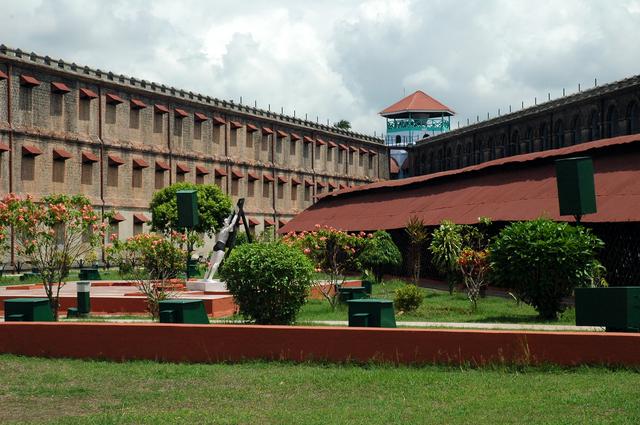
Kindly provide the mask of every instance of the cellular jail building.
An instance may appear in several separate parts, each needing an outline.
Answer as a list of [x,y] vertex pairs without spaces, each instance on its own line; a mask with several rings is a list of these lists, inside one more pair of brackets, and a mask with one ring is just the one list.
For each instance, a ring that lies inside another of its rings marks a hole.
[[111,231],[123,238],[147,230],[150,218],[148,206],[154,191],[176,182],[217,184],[234,200],[245,198],[245,211],[251,228],[260,231],[270,226],[278,227],[313,203],[319,194],[389,178],[389,156],[382,140],[293,117],[153,83],[0,46],[0,192],[30,194],[37,198],[52,193],[83,193],[99,210],[116,212]]

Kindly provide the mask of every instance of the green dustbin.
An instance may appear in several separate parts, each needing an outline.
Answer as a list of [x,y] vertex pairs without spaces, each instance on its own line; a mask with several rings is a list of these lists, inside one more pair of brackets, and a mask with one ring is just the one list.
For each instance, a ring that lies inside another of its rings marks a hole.
[[202,324],[209,324],[209,320],[202,300],[198,299],[172,299],[170,300],[164,300],[159,302],[159,317],[161,323],[179,323]]
[[636,332],[640,331],[640,287],[609,287],[605,288],[575,288],[576,326],[603,326],[608,331],[617,331]]
[[187,276],[188,278],[193,277],[197,277],[199,274],[199,265],[198,260],[189,259],[187,263]]
[[87,281],[96,280],[101,280],[101,277],[98,269],[96,268],[81,268],[79,274],[79,280]]
[[360,299],[369,297],[364,287],[340,287],[339,292],[339,298],[341,302],[346,302],[352,299]]
[[367,314],[367,327],[383,327],[396,328],[395,315],[393,301],[381,299],[355,299],[347,301],[349,309],[348,313],[349,321],[349,326],[360,326],[363,320],[363,316],[357,315]]
[[372,280],[364,279],[362,281],[362,287],[365,288],[365,292],[369,295],[373,294],[372,293],[372,287],[374,282]]
[[5,300],[4,303],[5,321],[54,321],[48,298],[16,298]]

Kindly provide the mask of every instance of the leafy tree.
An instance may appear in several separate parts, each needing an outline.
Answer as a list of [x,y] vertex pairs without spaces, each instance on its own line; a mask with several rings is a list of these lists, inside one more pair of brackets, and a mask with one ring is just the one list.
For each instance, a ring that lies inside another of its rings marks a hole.
[[178,214],[176,196],[176,192],[180,190],[197,190],[199,223],[194,229],[190,229],[185,232],[187,238],[186,243],[188,255],[192,252],[194,247],[200,242],[198,235],[213,236],[222,225],[225,218],[230,214],[232,207],[231,199],[216,185],[203,185],[184,182],[173,184],[154,193],[150,206],[152,217],[152,230],[168,235],[172,232],[182,232],[185,230],[178,228]]
[[305,255],[296,248],[280,242],[243,244],[234,249],[219,271],[239,307],[241,314],[247,319],[259,324],[288,324],[294,321],[297,314],[306,300],[308,290],[313,278],[313,265]]
[[54,318],[57,320],[59,307],[59,293],[72,265],[95,249],[103,239],[106,225],[99,217],[86,197],[82,195],[71,196],[60,194],[46,196],[36,203],[31,196],[22,198],[14,194],[8,194],[0,203],[0,226],[5,227],[9,225],[13,226],[18,254],[25,258],[39,270]]
[[138,288],[147,298],[147,308],[153,319],[157,319],[159,315],[159,302],[172,296],[170,289],[170,280],[177,278],[185,263],[188,254],[180,247],[187,236],[174,232],[168,237],[156,234],[139,234],[122,241],[116,237],[112,239],[112,245],[107,248],[107,252],[110,262],[117,265],[121,276],[135,281]]
[[490,259],[492,270],[492,280],[504,287],[512,288],[522,301],[533,306],[543,319],[554,320],[566,307],[562,302],[563,298],[571,295],[575,287],[592,285],[596,274],[601,274],[601,267],[596,259],[596,252],[603,247],[604,243],[587,229],[580,226],[573,226],[566,223],[557,223],[548,219],[541,218],[527,222],[517,222],[505,227],[490,245]]
[[339,121],[335,123],[334,122],[334,127],[337,128],[345,130],[349,130],[351,129],[351,125],[349,121],[343,119]]
[[423,220],[415,216],[409,217],[405,230],[409,240],[411,259],[412,276],[414,284],[417,285],[420,277],[421,261],[421,250],[428,237],[428,231]]
[[443,220],[438,228],[434,230],[429,248],[432,255],[432,262],[440,272],[445,275],[449,288],[449,293],[452,294],[454,286],[458,278],[460,271],[458,260],[463,247],[463,243],[462,226],[456,224],[448,220]]
[[364,249],[360,255],[359,260],[363,268],[372,270],[377,284],[381,283],[383,272],[386,267],[400,266],[402,260],[402,256],[398,248],[388,233],[382,230],[377,230],[372,237],[368,239]]

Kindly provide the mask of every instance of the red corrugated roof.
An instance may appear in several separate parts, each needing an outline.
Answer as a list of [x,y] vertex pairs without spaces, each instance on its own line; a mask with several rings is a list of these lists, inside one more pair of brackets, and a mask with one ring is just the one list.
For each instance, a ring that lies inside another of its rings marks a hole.
[[94,152],[88,151],[83,151],[81,155],[82,158],[82,162],[87,163],[91,163],[98,162],[99,160],[98,156],[93,153]]
[[115,213],[111,219],[111,222],[121,222],[126,220],[124,216],[120,213],[119,212]]
[[20,75],[20,84],[24,86],[31,87],[39,86],[41,84],[39,80],[32,76],[26,75],[22,74],[24,75]]
[[405,179],[381,182],[347,189],[322,195],[319,202],[298,215],[283,228],[283,232],[313,229],[316,224],[333,226],[345,230],[402,229],[411,215],[424,220],[427,225],[436,225],[446,218],[461,224],[477,223],[478,217],[487,216],[496,221],[528,220],[544,215],[553,219],[573,221],[572,217],[559,217],[554,159],[590,154],[594,161],[598,213],[583,216],[584,222],[611,222],[640,221],[640,153],[640,134],[590,142],[565,148],[510,157],[462,169]]
[[22,151],[24,155],[31,156],[35,156],[40,155],[43,153],[41,149],[36,146],[30,145],[23,145],[22,147]]
[[72,158],[72,154],[66,150],[61,148],[54,148],[53,151],[53,157],[54,159],[65,160]]
[[206,175],[210,174],[209,170],[205,167],[200,165],[196,165],[196,174],[201,175]]
[[6,73],[0,70],[0,80],[4,80],[8,79],[8,77]]
[[255,132],[259,129],[258,128],[256,125],[250,124],[246,124],[246,128],[247,132]]
[[214,123],[215,124],[219,126],[225,125],[226,123],[224,119],[220,117],[214,116],[212,119]]
[[277,130],[277,137],[280,138],[286,138],[288,135],[289,134],[284,131],[280,130]]
[[65,83],[59,82],[51,82],[51,87],[53,92],[61,94],[65,94],[70,92],[71,90]]
[[179,108],[175,108],[174,111],[174,115],[175,117],[180,119],[185,118],[188,116],[188,112],[184,110]]
[[120,104],[124,102],[123,99],[116,94],[111,93],[107,93],[109,94],[106,94],[106,103],[115,105]]
[[274,178],[271,173],[263,173],[263,181],[272,182],[274,181]]
[[170,169],[169,164],[164,161],[160,160],[156,160],[155,162],[156,166],[156,170],[163,170],[165,171]]
[[262,131],[263,135],[269,135],[273,134],[273,130],[271,128],[267,127],[262,127]]
[[385,115],[402,112],[448,112],[454,115],[454,111],[442,103],[428,95],[422,91],[418,90],[390,106],[380,112],[380,115]]
[[196,112],[194,114],[194,120],[197,122],[202,122],[207,120],[208,119],[206,115],[204,113]]
[[222,177],[227,176],[227,172],[223,168],[217,167],[214,170],[215,176],[218,177]]
[[94,99],[98,97],[96,93],[93,91],[87,88],[80,88],[79,90],[79,94],[81,98],[88,99]]
[[184,163],[177,163],[176,166],[176,172],[179,174],[185,174],[190,172],[190,169],[188,165]]
[[145,168],[149,167],[149,166],[148,162],[141,158],[133,158],[132,163],[133,161],[133,168]]
[[159,104],[155,104],[154,107],[154,111],[157,113],[161,114],[165,114],[169,112],[168,108],[166,106]]
[[8,144],[4,143],[0,143],[0,153],[10,151],[10,146]]
[[254,172],[249,170],[247,174],[249,181],[254,181],[259,180],[259,176]]
[[133,216],[134,222],[139,223],[145,223],[149,221],[151,221],[142,213],[134,213]]
[[123,165],[124,164],[124,160],[119,156],[115,154],[108,154],[108,161],[110,165],[119,166]]
[[130,102],[132,108],[135,109],[143,109],[147,107],[147,106],[143,101],[136,99],[131,99]]

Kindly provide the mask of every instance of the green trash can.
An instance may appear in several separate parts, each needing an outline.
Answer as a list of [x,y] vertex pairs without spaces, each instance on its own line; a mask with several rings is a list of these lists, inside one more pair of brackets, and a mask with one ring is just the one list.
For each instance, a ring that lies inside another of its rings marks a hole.
[[365,292],[369,295],[373,294],[372,293],[372,287],[374,282],[371,280],[367,279],[363,279],[362,282],[362,287],[365,288]]
[[26,321],[30,322],[35,321],[54,321],[48,298],[16,298],[14,299],[9,299],[4,301],[4,315],[5,321]]
[[101,280],[101,277],[98,269],[96,268],[81,268],[79,274],[79,279],[84,281],[89,280]]
[[360,326],[357,324],[362,323],[362,316],[355,316],[362,314],[367,314],[367,327],[379,327],[396,328],[395,314],[393,305],[393,301],[381,299],[354,299],[348,301],[348,308],[349,326]]
[[604,326],[607,331],[640,332],[640,287],[607,287],[605,288],[575,288],[575,297],[576,326]]
[[199,274],[199,265],[198,260],[190,259],[187,263],[187,278],[193,277],[197,277]]
[[159,317],[161,323],[178,323],[201,324],[209,324],[209,320],[202,299],[172,299],[170,300],[164,300],[159,302]]

